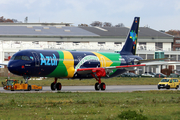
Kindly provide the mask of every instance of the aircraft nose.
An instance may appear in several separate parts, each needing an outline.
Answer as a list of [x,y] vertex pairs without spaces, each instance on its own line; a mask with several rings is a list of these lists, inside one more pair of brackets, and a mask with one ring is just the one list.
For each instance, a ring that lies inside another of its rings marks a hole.
[[19,67],[18,64],[13,62],[14,61],[9,61],[8,66],[7,67],[10,72],[14,74],[18,74],[19,73],[18,70]]

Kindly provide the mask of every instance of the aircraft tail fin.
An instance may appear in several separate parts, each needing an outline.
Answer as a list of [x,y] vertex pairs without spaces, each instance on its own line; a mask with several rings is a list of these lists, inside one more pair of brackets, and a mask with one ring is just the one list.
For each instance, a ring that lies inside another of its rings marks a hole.
[[136,53],[136,47],[137,43],[138,33],[139,25],[140,17],[135,17],[133,23],[126,39],[126,41],[121,51],[120,50],[120,54],[131,54],[135,55]]

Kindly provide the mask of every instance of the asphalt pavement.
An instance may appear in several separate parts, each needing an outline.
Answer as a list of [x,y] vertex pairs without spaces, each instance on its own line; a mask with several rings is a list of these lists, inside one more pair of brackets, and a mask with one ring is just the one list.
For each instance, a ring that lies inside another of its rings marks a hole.
[[[110,86],[106,86],[106,90],[104,91],[100,91],[102,90],[96,91],[94,87],[95,86],[62,86],[62,87],[61,91],[64,92],[125,92],[140,91],[158,90],[157,87],[157,85],[114,85]],[[4,90],[3,87],[0,87],[0,93],[26,93],[24,92],[28,93],[31,92],[29,93],[40,92],[58,92],[56,91],[51,91],[50,86],[43,86],[43,89],[40,91],[12,91]],[[163,90],[167,90],[165,89],[160,89]],[[171,89],[174,90],[176,89]]]

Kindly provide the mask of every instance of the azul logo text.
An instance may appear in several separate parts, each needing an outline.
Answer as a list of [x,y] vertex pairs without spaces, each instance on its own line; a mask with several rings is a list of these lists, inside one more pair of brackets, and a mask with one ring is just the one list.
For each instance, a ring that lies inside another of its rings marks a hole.
[[55,54],[52,55],[54,56],[44,56],[41,52],[40,55],[41,59],[40,57],[41,61],[41,65],[44,65],[42,64],[49,66],[57,66],[57,60]]

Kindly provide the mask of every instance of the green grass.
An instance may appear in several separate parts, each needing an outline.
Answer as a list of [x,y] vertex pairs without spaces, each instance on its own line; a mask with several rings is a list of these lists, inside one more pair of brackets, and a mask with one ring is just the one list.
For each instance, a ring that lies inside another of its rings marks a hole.
[[180,111],[179,107],[180,105],[180,91],[173,90],[173,91],[169,90],[165,91],[141,91],[121,93],[93,93],[95,92],[81,93],[76,92],[74,93],[68,92],[46,93],[18,93],[14,94],[8,93],[0,93],[0,119],[6,120],[10,119],[11,120],[15,119],[20,120],[28,119],[27,120],[33,119],[40,120],[52,119],[57,120],[65,119],[78,120],[108,120],[121,119],[123,115],[128,114],[129,118],[134,114],[138,115],[139,117],[143,117],[152,120],[168,120],[172,119],[177,120],[179,119]]
[[[115,78],[103,79],[102,78],[102,82],[105,82],[107,86],[108,85],[157,85],[158,83],[162,78],[152,78],[142,77],[140,78],[136,77],[138,78],[122,77],[113,77]],[[95,81],[97,80],[93,79],[80,80],[76,79],[72,80],[73,79],[58,79],[58,82],[61,82],[63,86],[74,86],[81,85],[79,86],[84,85],[93,85],[97,82]],[[39,80],[29,80],[29,84],[34,85],[32,84],[46,86],[50,86],[50,85],[54,80],[54,78],[45,78],[47,79]],[[23,77],[11,77],[11,79],[23,80],[24,81]],[[4,82],[7,77],[0,77],[0,82]],[[0,86],[2,87],[1,83]]]

